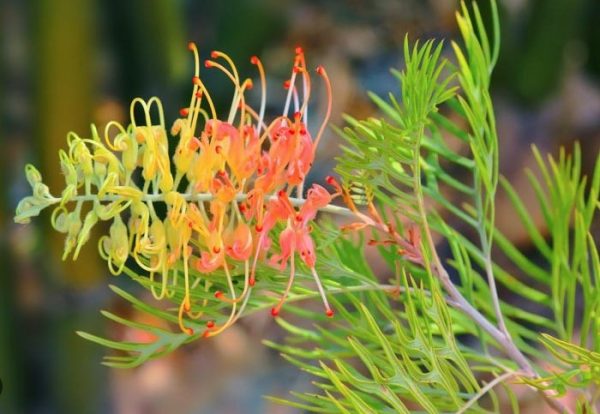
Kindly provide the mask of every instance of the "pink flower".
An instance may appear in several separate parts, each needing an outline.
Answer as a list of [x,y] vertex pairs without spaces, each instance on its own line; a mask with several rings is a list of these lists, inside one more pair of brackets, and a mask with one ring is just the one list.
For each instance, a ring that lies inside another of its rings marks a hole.
[[295,253],[298,252],[302,261],[309,267],[317,285],[328,316],[333,316],[333,312],[329,304],[316,269],[316,257],[314,243],[310,235],[310,229],[309,222],[316,216],[317,210],[328,204],[332,196],[322,187],[315,184],[308,192],[307,199],[297,214],[285,192],[280,192],[277,199],[270,202],[267,207],[265,222],[269,226],[273,226],[276,221],[287,221],[287,226],[281,233],[279,239],[280,253],[272,255],[269,261],[281,270],[285,269],[289,263],[290,269],[290,277],[285,290],[278,304],[272,308],[272,316],[277,316],[291,289],[295,276]]

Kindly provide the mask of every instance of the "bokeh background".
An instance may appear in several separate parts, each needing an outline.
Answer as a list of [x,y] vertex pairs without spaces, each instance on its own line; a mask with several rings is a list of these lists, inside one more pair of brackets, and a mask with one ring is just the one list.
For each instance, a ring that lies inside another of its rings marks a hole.
[[[257,315],[211,341],[193,344],[167,357],[130,371],[109,370],[100,365],[104,350],[74,335],[77,329],[124,336],[100,318],[99,309],[108,308],[126,316],[132,312],[109,293],[108,282],[132,288],[125,278],[111,278],[98,257],[92,240],[77,263],[61,262],[62,238],[49,231],[47,214],[27,227],[13,224],[12,217],[17,201],[29,191],[23,172],[24,163],[35,162],[55,192],[61,187],[57,150],[63,147],[68,130],[86,135],[91,122],[101,125],[112,119],[126,121],[130,99],[155,95],[162,97],[168,119],[173,120],[188,100],[193,64],[186,46],[189,39],[197,42],[204,58],[215,48],[228,52],[247,76],[254,76],[248,57],[256,53],[262,57],[271,81],[269,111],[279,111],[283,98],[281,83],[290,71],[295,45],[304,46],[310,66],[325,65],[332,79],[334,94],[334,124],[341,125],[344,111],[358,118],[377,114],[366,96],[367,89],[382,94],[399,89],[388,68],[402,68],[401,45],[406,32],[413,38],[457,37],[453,13],[458,3],[453,0],[264,0],[197,0],[0,0],[0,378],[4,385],[0,397],[0,413],[217,413],[298,413],[291,409],[270,404],[261,395],[285,395],[288,389],[310,389],[310,379],[296,371],[260,343],[261,338],[279,339],[282,333],[267,315]],[[523,168],[531,164],[529,145],[534,143],[547,152],[580,140],[588,169],[600,146],[600,6],[599,0],[499,0],[503,29],[501,58],[493,81],[501,140],[502,172],[524,190]],[[501,197],[498,220],[504,231],[526,251],[529,243]],[[324,140],[313,180],[331,170],[339,141],[331,130]],[[223,75],[204,72],[216,99],[224,106],[232,91]],[[318,88],[312,112],[317,121],[325,103]],[[488,2],[478,1],[485,13]]]

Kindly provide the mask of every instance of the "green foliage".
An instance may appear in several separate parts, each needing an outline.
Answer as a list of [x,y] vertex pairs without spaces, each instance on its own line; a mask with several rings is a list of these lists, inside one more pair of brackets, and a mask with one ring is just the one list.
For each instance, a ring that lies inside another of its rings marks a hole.
[[527,383],[537,388],[556,391],[562,395],[570,388],[583,389],[600,386],[600,353],[585,348],[553,337],[547,334],[543,334],[541,340],[543,344],[554,358],[559,362],[563,369],[547,376],[533,380],[523,380]]
[[352,129],[348,128],[342,133],[348,145],[342,146],[343,156],[339,157],[336,171],[347,181],[360,184],[374,194],[377,199],[395,208],[400,202],[406,215],[413,220],[417,220],[419,207],[414,192],[419,184],[421,163],[420,156],[421,141],[431,113],[436,112],[439,105],[453,96],[455,88],[449,85],[453,77],[441,78],[446,62],[445,60],[438,64],[443,44],[434,45],[434,41],[428,41],[421,47],[417,44],[410,50],[407,38],[404,46],[407,69],[403,72],[392,71],[402,86],[402,107],[394,96],[390,95],[391,104],[387,104],[375,95],[371,95],[374,100],[394,122],[393,124],[377,119],[358,121],[350,117],[345,117]]
[[[464,401],[474,395],[479,387],[467,359],[478,360],[478,356],[461,347],[454,338],[458,327],[453,325],[445,299],[439,290],[427,291],[403,277],[403,282],[396,292],[370,292],[359,295],[344,295],[338,300],[347,301],[348,305],[337,302],[344,323],[336,323],[333,329],[318,327],[314,330],[302,329],[284,322],[279,323],[297,338],[315,341],[316,353],[294,346],[270,345],[282,352],[285,358],[318,378],[316,385],[328,398],[316,399],[306,395],[299,396],[304,403],[294,405],[316,412],[333,412],[337,406],[342,412],[409,412],[410,407],[418,406],[427,412],[450,411],[458,409]],[[312,365],[309,361],[316,358],[320,361],[319,366]],[[393,309],[399,305],[401,310]]]
[[[142,323],[125,319],[107,311],[101,311],[102,315],[112,322],[136,330],[145,341],[133,343],[108,339],[84,332],[77,332],[81,336],[117,352],[117,355],[107,355],[103,364],[118,368],[130,368],[138,366],[150,359],[157,358],[173,351],[184,344],[202,339],[204,324],[190,319],[186,324],[195,331],[192,336],[172,328],[178,324],[177,309],[163,306],[160,302],[139,298],[112,284],[111,289],[121,298],[126,301],[138,312],[148,315],[150,320],[161,321],[163,326],[159,326],[155,323]],[[338,282],[327,283],[329,294],[345,292],[348,288],[342,287],[346,281],[352,281],[356,290],[376,290],[378,286],[372,277],[365,276],[341,264],[330,246],[324,243],[320,251],[327,251],[330,255],[319,262],[319,271],[339,275]],[[214,292],[228,288],[223,270],[213,272],[211,282],[197,283],[199,287],[191,290],[191,298],[193,302],[202,303],[203,319],[213,320],[220,323],[226,320],[226,304],[214,300]],[[261,263],[258,269],[260,288],[266,292],[281,292],[285,287],[287,280],[279,270]],[[302,267],[296,271],[296,277],[299,282],[291,291],[287,302],[292,303],[318,298],[319,294],[312,289],[305,287],[313,278],[309,269]],[[250,297],[246,305],[245,315],[270,309],[276,302],[277,297],[270,295],[255,295]],[[161,284],[125,266],[124,273],[148,291],[153,287],[158,290]],[[183,300],[186,288],[182,285],[172,286],[172,293],[167,299],[174,306]],[[340,234],[332,229],[318,229],[313,230],[319,233],[319,240],[326,241],[328,237],[336,237]],[[243,269],[235,267],[232,271],[234,280],[241,282],[243,278]],[[322,321],[326,319],[321,313],[315,313],[313,319]],[[200,280],[200,275],[193,270],[191,274],[194,280]]]
[[509,183],[505,179],[502,183],[516,208],[520,220],[529,231],[536,246],[545,263],[541,266],[524,256],[499,233],[497,238],[499,247],[538,287],[534,293],[519,292],[535,302],[548,308],[553,315],[546,320],[551,333],[564,340],[576,342],[595,351],[599,350],[598,321],[594,316],[600,309],[599,294],[599,266],[597,245],[592,232],[592,226],[598,207],[598,196],[600,189],[600,158],[597,162],[592,179],[582,176],[580,148],[576,145],[572,156],[567,156],[562,149],[558,161],[551,157],[544,161],[538,151],[534,149],[543,183],[529,170],[528,177],[549,232],[549,241],[544,240],[535,228],[531,217]]
[[[480,315],[504,328],[518,351],[535,364],[543,347],[549,350],[544,367],[536,367],[533,377],[515,374],[524,382],[542,391],[574,392],[579,395],[577,409],[592,412],[597,396],[592,385],[599,376],[592,362],[597,354],[600,307],[598,252],[592,228],[599,206],[600,158],[591,179],[582,176],[579,146],[574,148],[572,157],[562,151],[558,159],[545,159],[533,148],[543,180],[527,172],[550,235],[547,240],[533,223],[529,211],[509,183],[498,175],[498,139],[489,87],[491,71],[499,55],[497,9],[493,7],[493,47],[487,35],[476,4],[470,12],[464,4],[457,17],[464,44],[452,43],[456,64],[440,59],[441,46],[434,47],[431,41],[405,49],[406,67],[401,73],[394,71],[403,93],[400,101],[390,94],[389,101],[371,95],[387,119],[357,120],[347,116],[349,127],[340,132],[346,141],[337,168],[350,191],[357,185],[373,197],[375,205],[399,228],[407,227],[407,221],[418,224],[425,235],[438,233],[448,245],[451,253],[444,260],[460,280],[456,288]],[[366,393],[361,384],[380,384],[372,360],[386,367],[395,366],[384,358],[388,344],[377,340],[355,339],[353,326],[360,326],[359,319],[377,321],[379,329],[393,330],[399,319],[408,328],[429,319],[410,310],[413,303],[426,308],[424,297],[409,291],[400,296],[400,309],[375,297],[360,298],[361,303],[379,303],[378,309],[362,308],[341,315],[348,326],[335,331],[313,330],[318,356],[307,352],[301,357],[320,359],[319,368],[297,358],[296,347],[279,347],[292,362],[318,377],[322,398],[311,394],[297,395],[301,406],[315,412],[404,412],[385,397],[387,389]],[[486,389],[480,394],[485,371],[499,379],[510,378],[515,371],[526,370],[528,365],[498,357],[494,349],[510,348],[473,319],[453,310],[463,308],[448,296],[445,302],[450,324],[439,324],[441,337],[468,332],[478,339],[457,344],[471,371],[464,371],[478,380],[471,390],[463,383],[453,407],[443,397],[444,386],[437,384],[433,408],[421,397],[425,385],[399,390],[400,386],[415,380],[410,371],[398,376],[393,393],[414,409],[432,412],[457,410],[462,404],[472,411],[500,411],[498,390]],[[495,199],[499,182],[511,200],[518,217],[546,263],[537,263],[524,254],[494,227]],[[435,269],[436,251],[428,249],[426,236],[423,243],[427,273],[398,254],[396,246],[378,248],[392,275],[399,267],[421,279],[434,296],[445,279]],[[451,378],[455,371],[427,362],[432,360],[389,334],[390,343],[398,344],[431,370],[427,375]],[[519,296],[510,303],[497,299],[496,284]],[[435,355],[436,340],[419,343],[420,351]],[[509,388],[505,388],[504,396],[515,411],[519,406]],[[367,380],[346,367],[359,361],[358,369]],[[539,335],[545,331],[561,339]],[[357,348],[356,344],[369,343],[368,347]],[[565,358],[567,352],[577,357]],[[591,389],[592,399],[585,397]]]

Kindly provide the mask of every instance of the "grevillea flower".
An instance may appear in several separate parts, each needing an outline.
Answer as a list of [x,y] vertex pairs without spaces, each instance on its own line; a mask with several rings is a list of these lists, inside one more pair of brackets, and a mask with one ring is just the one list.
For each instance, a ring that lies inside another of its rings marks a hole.
[[[326,71],[319,66],[315,73],[324,80],[328,101],[326,114],[314,137],[307,128],[311,81],[303,50],[297,47],[290,77],[285,83],[287,97],[281,114],[270,122],[265,119],[267,89],[265,72],[260,59],[254,55],[250,60],[257,70],[260,83],[260,106],[255,110],[247,102],[244,94],[254,86],[251,79],[242,79],[233,61],[223,52],[213,51],[203,66],[221,72],[233,85],[233,97],[225,117],[220,118],[211,96],[200,75],[200,59],[195,43],[188,46],[194,57],[195,67],[189,104],[180,110],[180,116],[167,131],[161,101],[155,97],[145,101],[136,97],[130,108],[131,124],[127,127],[111,121],[106,127],[102,138],[93,126],[91,138],[82,138],[72,132],[67,136],[68,150],[59,153],[66,186],[60,198],[51,196],[35,167],[28,166],[25,172],[34,192],[18,206],[16,221],[26,222],[45,207],[58,203],[52,215],[52,226],[66,234],[64,258],[72,252],[76,258],[96,222],[112,220],[108,234],[100,239],[98,247],[112,274],[122,274],[130,257],[148,273],[151,292],[158,299],[169,298],[179,301],[178,321],[182,331],[193,334],[185,320],[206,318],[204,312],[216,273],[224,276],[226,290],[213,292],[215,300],[230,306],[224,322],[207,321],[203,336],[214,336],[226,329],[242,315],[257,280],[258,262],[264,261],[282,271],[289,269],[289,280],[271,314],[278,315],[293,285],[298,264],[296,257],[311,271],[323,300],[327,316],[333,314],[316,270],[316,255],[311,233],[311,223],[318,211],[329,203],[332,197],[326,189],[315,184],[304,195],[304,183],[331,112],[331,87]],[[170,159],[168,131],[179,140]],[[241,268],[244,275],[243,289],[237,288],[233,281]],[[167,214],[158,214],[154,203],[165,203]],[[92,202],[93,206],[82,220],[84,202]],[[204,300],[194,299],[194,289],[202,289]],[[273,251],[271,240],[279,240],[279,251]],[[136,121],[133,113],[141,111],[143,116]]]
[[[293,284],[295,273],[295,253],[299,253],[302,261],[308,266],[314,278],[322,298],[328,316],[333,316],[333,312],[329,304],[315,267],[316,258],[313,240],[310,236],[310,222],[316,215],[318,209],[327,205],[331,200],[331,195],[322,187],[316,184],[308,191],[306,203],[296,212],[285,192],[280,192],[278,196],[278,202],[270,203],[268,207],[277,212],[273,215],[279,220],[287,222],[287,227],[280,233],[279,240],[282,252],[272,256],[270,261],[281,269],[286,268],[289,260],[290,270],[290,277],[286,289],[277,305],[271,309],[273,316],[277,316]],[[270,215],[271,211],[266,214]]]

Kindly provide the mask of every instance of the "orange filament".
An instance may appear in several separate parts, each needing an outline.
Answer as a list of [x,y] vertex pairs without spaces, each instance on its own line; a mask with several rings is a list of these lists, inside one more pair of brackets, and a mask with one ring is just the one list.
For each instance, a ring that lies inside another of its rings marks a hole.
[[329,304],[324,290],[319,277],[314,267],[312,267],[311,270],[313,276],[316,283],[323,302],[323,303],[325,307],[325,312],[328,317],[332,317],[333,316],[333,312]]
[[293,70],[292,73],[291,77],[289,81],[288,93],[286,99],[283,112],[282,114],[285,118],[287,116],[291,102],[293,93],[296,76],[297,74],[295,70]]
[[[183,315],[184,309],[186,306],[186,300],[184,299],[180,305],[178,315],[178,323],[181,330],[183,332],[189,335],[193,335],[194,332],[192,328],[186,327],[183,323]],[[186,310],[187,313],[190,310]]]
[[[244,287],[242,292],[238,298],[231,299],[223,296],[222,293],[217,297],[215,292],[215,297],[227,303],[231,304],[241,302],[239,301],[244,300],[249,293],[249,288],[254,285],[254,281],[250,286],[249,275],[249,263],[247,259],[245,262],[245,274]],[[241,309],[238,316],[241,312]],[[221,292],[216,292],[219,293]]]
[[[229,316],[226,322],[220,327],[216,326],[215,325],[214,330],[208,330],[203,333],[203,336],[208,337],[215,336],[222,332],[234,323],[237,318],[236,316],[237,304],[238,303],[234,302]],[[223,265],[227,279],[228,284],[231,295],[234,301],[236,298],[235,289],[233,285],[231,276],[227,262],[224,261]]]
[[[213,54],[218,57],[223,57],[231,66],[233,73],[218,62],[207,60],[205,63],[206,67],[214,67],[220,70],[231,80],[235,87],[234,98],[233,98],[227,123],[232,123],[235,117],[238,108],[241,102],[244,102],[243,94],[245,89],[251,89],[251,80],[246,80],[240,87],[238,74],[234,64],[226,54],[214,51]],[[241,118],[243,122],[243,112]],[[242,107],[246,106],[242,103]]]
[[235,83],[239,84],[239,76],[235,65],[232,59],[225,53],[218,51],[212,51],[211,54],[211,58],[215,59],[219,58],[223,58],[229,65],[231,68],[233,75],[235,79]]
[[307,70],[303,70],[302,74],[303,82],[303,102],[300,111],[303,115],[303,120],[305,124],[308,124],[308,102],[310,98],[311,86],[310,77]]
[[304,53],[302,47],[298,46],[295,48],[296,55],[293,72],[302,74],[303,92],[302,105],[299,110],[303,115],[304,124],[308,124],[308,113],[307,113],[311,87],[310,86],[310,77],[306,69],[306,65]]
[[[204,84],[198,76],[193,77],[193,83],[198,86],[202,94],[202,96],[206,96],[211,112],[212,119],[216,119],[217,117],[215,108],[213,102],[209,93]],[[195,123],[193,123],[192,130],[195,130]]]
[[[197,319],[201,318],[204,314],[204,309],[207,305],[208,303],[208,299],[206,298],[202,301],[201,310],[196,313],[193,313],[190,308],[190,310],[186,312],[187,316],[191,318],[192,319]],[[209,286],[210,288],[210,283],[207,281],[205,281],[204,292],[208,292]],[[194,289],[200,281],[199,277],[196,282],[192,285],[192,289]]]
[[328,76],[326,71],[323,66],[317,66],[316,72],[321,76],[322,76],[325,82],[327,98],[327,107],[326,114],[323,120],[317,135],[314,141],[314,148],[313,150],[316,154],[316,150],[323,133],[328,122],[330,118],[332,109],[332,90],[330,80]]
[[284,292],[277,305],[271,309],[271,313],[273,317],[278,315],[283,304],[288,296],[294,281],[295,275],[295,269],[294,250],[292,247],[292,253],[290,257],[290,276]]
[[184,279],[184,292],[185,290],[184,298],[180,306],[179,311],[179,325],[182,331],[190,335],[194,334],[193,333],[193,329],[187,328],[183,325],[183,311],[188,315],[191,311],[190,295],[189,272],[189,258],[191,254],[191,247],[189,246],[183,249]]
[[294,105],[295,116],[300,113],[300,108],[298,92],[296,87],[294,86],[292,89],[292,94]]
[[208,68],[216,68],[220,70],[228,76],[232,82],[233,83],[237,85],[239,84],[237,80],[234,76],[229,70],[219,63],[215,61],[207,60],[205,62],[205,66]]
[[237,103],[235,99],[232,103],[232,111],[235,104],[236,109],[230,116],[232,122],[235,115],[237,108],[241,109],[240,114],[240,130],[242,128],[245,116],[246,105],[245,102],[244,93],[245,91],[253,88],[253,83],[251,79],[246,79],[242,84],[239,89],[239,93],[237,97]]
[[260,80],[261,86],[261,101],[258,118],[257,124],[257,134],[261,135],[260,134],[260,130],[263,125],[263,122],[266,105],[266,78],[264,68],[261,61],[256,55],[251,58],[251,64],[256,65],[259,73]]
[[[262,233],[257,244],[250,275],[249,282],[249,286],[254,286],[256,281],[255,275],[256,271],[257,261],[258,263],[258,257],[262,248],[263,243],[266,239],[266,234]],[[256,225],[256,232],[261,233],[263,229],[261,225],[259,230],[259,225]]]
[[[198,50],[194,42],[188,42],[188,49],[193,52],[194,58],[194,78],[199,78],[199,72],[200,68],[199,61],[199,55]],[[189,108],[194,108],[199,107],[199,101],[202,97],[198,95],[199,93],[198,86],[193,80],[193,89],[190,103]],[[192,118],[190,118],[188,114],[182,116],[188,117],[188,123],[192,121],[192,133],[193,133],[195,125]]]
[[[244,115],[243,111],[245,104],[239,102],[244,102],[244,89],[252,89],[252,81],[250,80],[244,81],[240,87],[240,78],[238,74],[237,69],[231,58],[225,53],[215,50],[210,55],[213,59],[222,58],[228,63],[231,68],[231,73],[228,75],[236,88],[230,110],[228,122],[232,123],[238,108],[241,104],[242,112],[240,119],[243,123]],[[226,73],[230,73],[221,65],[219,65],[221,70]],[[248,82],[246,88],[243,86]],[[217,67],[217,64],[212,65]]]

